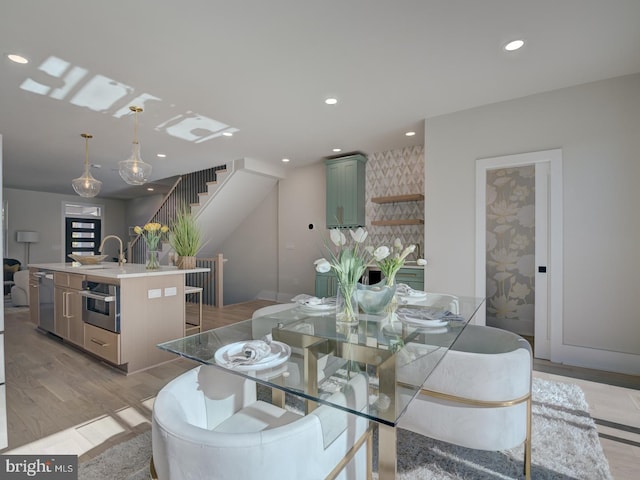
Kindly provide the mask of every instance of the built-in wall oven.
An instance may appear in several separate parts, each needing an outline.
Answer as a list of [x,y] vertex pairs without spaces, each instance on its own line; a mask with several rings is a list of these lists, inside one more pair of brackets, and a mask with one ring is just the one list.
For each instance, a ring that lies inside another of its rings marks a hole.
[[91,282],[87,281],[84,285],[84,289],[80,293],[83,297],[83,318],[84,322],[116,333],[120,333],[120,292],[119,286],[105,283]]

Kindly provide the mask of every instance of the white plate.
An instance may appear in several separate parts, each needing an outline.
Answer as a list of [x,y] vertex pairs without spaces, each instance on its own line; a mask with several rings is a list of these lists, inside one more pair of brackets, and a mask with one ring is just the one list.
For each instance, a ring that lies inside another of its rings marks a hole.
[[448,321],[443,319],[437,320],[430,320],[417,317],[413,317],[408,315],[398,315],[401,321],[410,325],[424,327],[440,327],[448,325]]
[[449,312],[430,309],[408,309],[398,309],[397,316],[401,322],[416,326],[427,327],[440,327],[448,325],[449,319],[446,317]]
[[423,299],[427,297],[427,292],[421,291],[417,291],[413,290],[406,294],[398,294],[402,297],[417,299]]
[[241,364],[237,365],[230,361],[230,357],[241,352],[243,347],[249,341],[240,341],[225,346],[218,349],[214,356],[216,363],[224,367],[240,371],[256,371],[263,370],[275,367],[287,361],[291,353],[291,348],[286,344],[276,341],[270,343],[271,349],[271,353],[259,361],[249,364]]
[[323,314],[335,311],[337,305],[333,304],[319,304],[317,305],[301,305],[298,307],[301,312],[309,314]]

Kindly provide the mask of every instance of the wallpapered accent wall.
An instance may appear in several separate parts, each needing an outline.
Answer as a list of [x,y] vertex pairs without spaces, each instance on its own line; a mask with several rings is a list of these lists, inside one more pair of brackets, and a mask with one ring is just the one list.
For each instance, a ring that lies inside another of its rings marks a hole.
[[530,165],[521,167],[495,170],[487,172],[486,243],[487,247],[486,284],[487,309],[486,324],[526,335],[534,335],[534,304],[535,256],[535,167]]
[[366,166],[366,223],[372,245],[386,245],[391,246],[396,238],[400,238],[403,245],[418,244],[423,258],[424,234],[424,225],[380,226],[371,225],[372,220],[382,220],[408,218],[415,218],[424,219],[424,201],[386,204],[378,204],[371,202],[371,198],[385,196],[420,193],[424,194],[424,146],[415,146],[370,154]]

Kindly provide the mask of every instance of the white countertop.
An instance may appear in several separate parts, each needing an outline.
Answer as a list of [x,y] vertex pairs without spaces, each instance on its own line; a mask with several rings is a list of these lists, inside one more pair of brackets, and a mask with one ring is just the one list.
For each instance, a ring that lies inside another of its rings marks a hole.
[[126,264],[120,268],[116,262],[105,262],[94,265],[81,265],[75,263],[59,263],[29,264],[28,267],[32,268],[78,274],[90,275],[96,277],[103,277],[106,279],[113,279],[180,274],[191,273],[209,272],[211,268],[179,269],[174,266],[162,266],[157,270],[147,270],[144,264]]

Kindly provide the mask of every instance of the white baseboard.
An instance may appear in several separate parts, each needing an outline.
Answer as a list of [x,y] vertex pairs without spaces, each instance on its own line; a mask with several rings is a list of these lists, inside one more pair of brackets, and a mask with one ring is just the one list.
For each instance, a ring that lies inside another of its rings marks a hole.
[[634,375],[640,375],[640,355],[617,352],[605,350],[563,344],[558,346],[552,346],[551,355],[551,361],[557,363],[561,363],[569,365],[606,371]]

